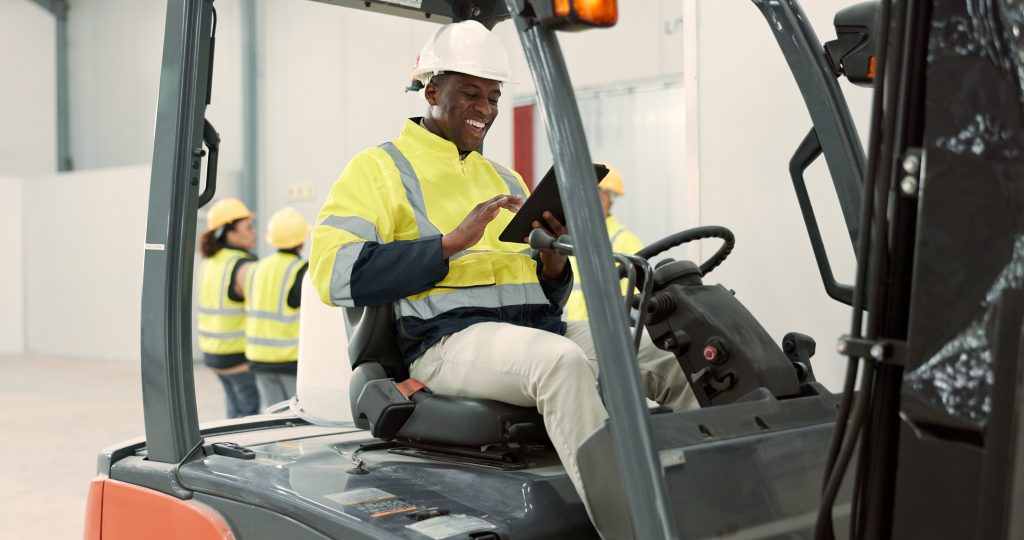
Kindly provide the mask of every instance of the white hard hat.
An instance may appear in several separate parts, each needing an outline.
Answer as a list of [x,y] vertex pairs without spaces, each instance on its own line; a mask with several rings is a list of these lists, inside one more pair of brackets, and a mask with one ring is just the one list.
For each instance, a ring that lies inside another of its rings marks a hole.
[[417,59],[411,78],[419,81],[424,85],[435,75],[445,72],[456,72],[507,83],[511,78],[511,68],[506,51],[498,37],[476,20],[467,20],[461,22],[444,25],[436,31],[423,47]]

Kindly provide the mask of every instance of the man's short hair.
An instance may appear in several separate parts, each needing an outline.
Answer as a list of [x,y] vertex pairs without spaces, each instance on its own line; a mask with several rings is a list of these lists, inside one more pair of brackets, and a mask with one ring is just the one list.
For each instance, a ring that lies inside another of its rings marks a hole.
[[449,78],[450,74],[449,72],[441,72],[432,76],[428,79],[427,84],[433,83],[435,86],[442,87],[447,79]]

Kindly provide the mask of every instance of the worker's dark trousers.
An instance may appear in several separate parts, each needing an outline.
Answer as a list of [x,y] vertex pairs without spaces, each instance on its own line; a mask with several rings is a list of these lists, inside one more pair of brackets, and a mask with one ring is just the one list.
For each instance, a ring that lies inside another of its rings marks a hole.
[[260,401],[254,373],[250,371],[227,375],[218,373],[217,375],[224,388],[226,396],[227,418],[236,418],[258,414]]

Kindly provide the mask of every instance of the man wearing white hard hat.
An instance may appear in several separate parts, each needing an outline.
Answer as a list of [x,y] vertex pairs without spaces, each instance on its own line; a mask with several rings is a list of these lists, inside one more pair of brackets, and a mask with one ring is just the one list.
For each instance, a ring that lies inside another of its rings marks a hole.
[[[327,198],[313,231],[310,276],[324,303],[342,306],[394,305],[399,346],[411,376],[439,394],[495,400],[540,410],[550,437],[575,486],[583,494],[575,453],[579,444],[608,418],[596,388],[597,365],[588,331],[575,331],[562,321],[562,311],[574,279],[566,257],[551,250],[532,255],[522,244],[501,242],[498,237],[522,203],[528,190],[518,174],[483,157],[478,151],[497,115],[502,83],[510,81],[510,65],[502,43],[479,22],[467,21],[440,27],[422,49],[412,76],[422,84],[428,107],[424,117],[409,119],[397,140],[361,152],[351,160]],[[656,376],[654,398],[674,409],[686,407],[692,401],[682,372],[677,365]],[[565,227],[547,214],[547,228],[564,235]]]

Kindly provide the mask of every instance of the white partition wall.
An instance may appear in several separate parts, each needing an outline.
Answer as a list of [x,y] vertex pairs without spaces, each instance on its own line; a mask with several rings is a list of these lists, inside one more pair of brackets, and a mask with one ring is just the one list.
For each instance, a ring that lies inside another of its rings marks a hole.
[[55,21],[52,15],[34,2],[23,0],[0,0],[0,70],[2,74],[0,88],[0,174],[15,175],[27,175],[49,173],[56,170],[56,100]]
[[26,351],[33,354],[48,354],[71,358],[92,358],[138,362],[139,355],[142,272],[150,171],[148,167],[131,167],[29,178],[24,182],[24,211]]
[[[736,247],[729,259],[709,276],[710,281],[724,283],[760,319],[776,342],[791,330],[811,335],[818,343],[814,365],[818,378],[834,390],[839,388],[845,363],[834,350],[838,336],[849,331],[851,309],[828,298],[821,283],[788,171],[788,161],[811,126],[810,117],[766,20],[752,2],[745,0],[697,1],[696,45],[697,49],[697,107],[699,135],[700,222],[728,226],[736,235]],[[807,182],[837,278],[848,283],[854,275],[853,250],[824,163],[817,163],[807,172]],[[822,43],[835,37],[832,20],[836,11],[856,2],[844,0],[801,2]],[[863,139],[866,135],[871,91],[841,82]]]
[[[653,79],[616,83],[581,89],[575,92],[592,159],[596,162],[610,164],[619,169],[624,179],[626,196],[616,199],[611,213],[644,242],[649,243],[685,228],[688,221],[686,204],[695,194],[687,193],[684,178],[686,156],[683,152],[685,124],[682,78],[678,75]],[[533,178],[537,183],[554,163],[539,106],[533,109]]]
[[0,176],[0,230],[4,235],[4,254],[0,267],[0,354],[14,354],[22,352],[24,348],[23,306],[25,301],[24,292],[24,272],[23,215],[22,200],[23,182],[21,178]]

